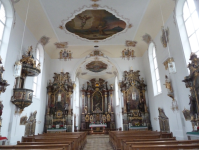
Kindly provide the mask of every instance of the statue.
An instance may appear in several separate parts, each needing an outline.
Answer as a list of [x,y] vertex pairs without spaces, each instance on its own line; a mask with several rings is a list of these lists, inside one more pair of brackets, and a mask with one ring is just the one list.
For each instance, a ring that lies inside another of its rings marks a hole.
[[68,105],[69,107],[68,103],[66,103],[64,108],[65,114],[66,116],[66,112],[68,116]]
[[52,81],[50,79],[49,81],[49,86],[53,85],[52,84]]
[[84,111],[86,115],[87,113],[87,106],[85,106]]
[[138,110],[139,108],[140,112],[145,112],[146,110],[145,103],[144,99],[141,99],[138,105]]
[[32,50],[32,46],[31,45],[28,49],[27,54],[29,57]]
[[87,88],[88,90],[92,90],[92,88],[89,82],[87,82]]
[[108,105],[108,113],[111,113],[111,106],[109,102]]
[[53,101],[50,105],[50,114],[53,114],[54,116],[55,112],[55,108],[56,109]]
[[0,117],[2,115],[3,107],[4,107],[2,103],[2,101],[0,101]]
[[169,80],[167,75],[165,75],[165,84],[164,84],[166,88],[167,88],[169,93],[173,93],[172,85],[171,84],[170,80]]
[[193,116],[196,112],[197,114],[197,107],[196,109],[197,104],[196,106],[196,100],[193,96],[189,95],[190,103],[189,101],[190,109],[190,114]]

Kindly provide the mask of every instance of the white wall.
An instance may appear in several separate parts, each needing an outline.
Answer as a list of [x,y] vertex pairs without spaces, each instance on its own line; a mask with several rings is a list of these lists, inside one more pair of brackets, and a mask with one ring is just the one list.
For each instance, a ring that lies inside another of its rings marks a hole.
[[[21,137],[24,136],[25,126],[23,125],[19,125],[20,119],[20,117],[25,115],[29,116],[31,112],[37,111],[37,117],[36,115],[37,122],[41,122],[36,124],[36,129],[35,133],[37,134],[43,132],[44,118],[45,106],[44,108],[46,101],[46,86],[47,84],[45,79],[50,75],[48,73],[50,69],[50,59],[46,53],[45,56],[44,68],[42,71],[41,95],[38,99],[34,98],[33,97],[33,102],[30,106],[25,108],[23,112],[19,115],[15,114],[15,106],[10,102],[12,94],[13,94],[13,90],[15,79],[13,75],[14,63],[18,60],[19,56],[19,51],[21,47],[22,36],[24,24],[18,16],[17,14],[16,16],[17,22],[14,28],[12,29],[7,52],[7,56],[6,61],[4,66],[5,70],[4,74],[3,75],[4,79],[7,80],[10,85],[7,88],[6,92],[2,94],[1,98],[2,96],[4,106],[2,118],[3,118],[2,127],[2,136],[8,137],[10,145],[11,144],[16,144],[17,141],[21,140]],[[24,51],[28,49],[28,47],[32,45],[34,51],[36,44],[37,46],[37,41],[30,31],[26,27],[26,31],[24,37],[23,49]],[[33,78],[28,77],[25,84],[25,88],[32,89]]]
[[[165,26],[167,27],[168,26],[170,31],[169,40],[169,44],[171,55],[174,59],[176,65],[177,71],[177,73],[173,74],[169,74],[167,69],[166,71],[163,63],[168,57],[168,53],[167,49],[163,47],[160,40],[161,32],[159,32],[159,33],[154,40],[155,45],[156,45],[158,65],[159,69],[162,92],[162,93],[156,96],[154,96],[152,84],[152,80],[151,75],[149,62],[148,55],[148,51],[146,51],[143,57],[144,72],[145,74],[147,85],[147,90],[149,101],[149,106],[153,130],[160,130],[159,124],[159,120],[155,120],[154,118],[158,118],[158,107],[163,108],[168,118],[169,118],[170,130],[178,139],[186,139],[186,137],[185,133],[192,130],[190,121],[185,121],[184,116],[183,118],[182,110],[185,108],[189,109],[189,101],[188,94],[189,96],[189,91],[190,90],[186,89],[185,84],[181,81],[185,78],[184,77],[188,75],[187,66],[185,60],[184,54],[181,41],[180,42],[179,32],[177,27],[173,22],[173,16],[171,15],[167,22]],[[175,112],[171,111],[172,100],[171,98],[167,96],[167,90],[163,84],[165,83],[165,75],[169,75],[169,77],[171,79],[175,96],[175,99],[178,103],[179,107],[179,111]]]

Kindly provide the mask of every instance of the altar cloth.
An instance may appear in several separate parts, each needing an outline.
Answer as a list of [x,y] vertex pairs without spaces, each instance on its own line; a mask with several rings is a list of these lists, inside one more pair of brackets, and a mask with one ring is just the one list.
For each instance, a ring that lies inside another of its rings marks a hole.
[[88,126],[92,128],[95,127],[107,127],[107,125],[105,124],[91,124]]

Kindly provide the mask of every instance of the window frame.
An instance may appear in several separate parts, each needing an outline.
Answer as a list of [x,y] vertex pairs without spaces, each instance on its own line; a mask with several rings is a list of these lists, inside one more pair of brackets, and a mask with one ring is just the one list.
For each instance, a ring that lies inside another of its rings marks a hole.
[[1,48],[3,41],[5,31],[6,23],[7,20],[5,8],[3,3],[0,1],[0,10],[1,10],[2,5],[4,9],[5,19],[4,23],[0,17],[0,24],[4,25],[3,26],[3,29],[2,32],[3,30],[2,35],[0,38],[0,50],[1,52]]
[[[189,69],[187,67],[187,65],[190,61],[189,58],[190,60],[191,51],[192,53],[191,47],[189,41],[188,34],[187,36],[187,31],[184,20],[184,5],[187,0],[178,0],[176,4],[175,13],[176,20],[179,33],[182,45],[182,50],[184,58],[183,60],[184,64],[185,65],[183,66],[187,68],[186,70],[187,75],[189,75]],[[199,17],[199,1],[193,1],[195,2],[196,10],[198,14]]]
[[[197,38],[197,33],[195,32],[199,32],[199,26],[196,30],[195,27],[194,22],[192,17],[195,12],[198,14],[198,18],[199,20],[199,15],[197,6],[196,5],[195,3],[195,10],[191,12],[189,6],[189,4],[187,0],[185,0],[183,5],[182,16],[183,21],[186,32],[187,37],[189,46],[190,53],[192,52],[196,53],[199,57],[199,34]],[[197,50],[194,52],[192,49],[190,42],[190,37],[194,36],[192,35],[196,35],[198,46],[198,50]],[[192,25],[194,30],[192,34],[188,35],[188,31],[187,28],[186,23],[188,19],[191,19]],[[184,17],[184,9],[186,3],[187,5],[189,13],[189,15],[185,20]]]
[[[153,90],[154,96],[156,96],[162,93],[161,80],[159,70],[157,58],[156,48],[154,43],[152,41],[149,45],[148,51],[149,61],[151,74],[152,80]],[[157,77],[157,73],[159,77],[158,79]],[[155,59],[156,61],[156,66],[155,63]],[[155,51],[155,56],[154,54]],[[158,84],[159,81],[159,86]]]

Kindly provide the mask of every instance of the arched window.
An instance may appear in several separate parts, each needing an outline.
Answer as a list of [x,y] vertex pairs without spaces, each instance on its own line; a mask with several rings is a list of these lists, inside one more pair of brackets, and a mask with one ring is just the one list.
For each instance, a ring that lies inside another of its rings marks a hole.
[[[199,55],[199,17],[198,19],[199,13],[199,1],[197,0],[178,0],[176,6],[176,18],[180,36],[183,48],[185,60],[186,60],[185,63],[186,66],[189,62],[189,60],[191,52],[193,52]],[[187,70],[188,72],[188,69]]]
[[159,72],[158,66],[156,53],[156,49],[154,43],[151,43],[149,46],[149,56],[150,66],[152,79],[153,85],[154,95],[158,95],[159,94],[162,92],[161,87]]
[[118,88],[118,79],[116,75],[115,82],[115,96],[116,102],[116,106],[119,105],[119,100],[118,91],[119,93]]
[[12,6],[11,1],[7,0],[0,0],[0,54],[2,58],[2,63],[4,64],[6,61],[7,51],[9,43],[10,34],[12,26],[13,20],[13,16],[14,12]]
[[33,88],[32,88],[34,92],[33,91],[33,96],[37,98],[41,97],[40,96],[40,92],[42,79],[42,71],[43,65],[44,55],[43,46],[40,44],[39,44],[36,49],[35,59],[36,61],[36,67],[40,62],[40,66],[41,72],[37,77],[36,75],[33,79]]
[[5,26],[6,19],[4,6],[3,5],[0,0],[0,47],[1,49],[2,40]]
[[186,28],[188,40],[189,40],[190,48],[191,52],[193,52],[197,54],[198,56],[199,54],[199,18],[198,14],[194,0],[186,0],[184,4],[183,11],[183,15],[184,23]]

